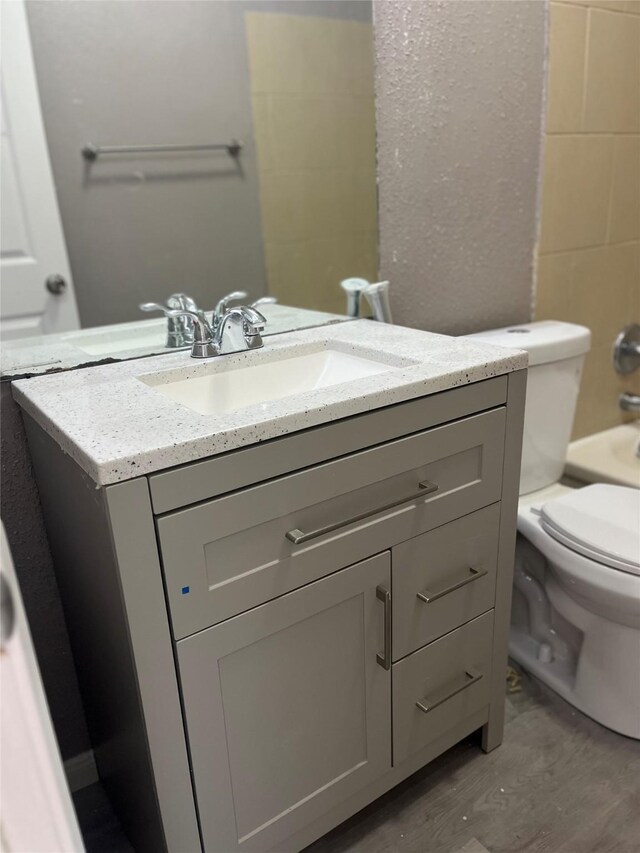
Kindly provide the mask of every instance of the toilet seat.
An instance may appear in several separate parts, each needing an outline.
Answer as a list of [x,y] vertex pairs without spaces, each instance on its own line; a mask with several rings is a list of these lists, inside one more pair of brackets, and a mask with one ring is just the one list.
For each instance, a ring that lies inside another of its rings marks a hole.
[[606,566],[640,576],[640,490],[619,486],[597,484],[573,491],[544,503],[540,511],[541,526],[549,535],[572,550]]

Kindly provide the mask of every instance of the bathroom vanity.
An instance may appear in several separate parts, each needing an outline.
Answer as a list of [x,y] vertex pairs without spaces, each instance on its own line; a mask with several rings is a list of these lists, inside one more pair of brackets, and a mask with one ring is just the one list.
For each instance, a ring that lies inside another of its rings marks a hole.
[[503,730],[505,673],[526,373],[525,354],[443,336],[360,321],[273,337],[261,351],[193,363],[185,353],[17,382],[13,392],[22,407],[100,774],[137,851],[295,851],[301,849],[474,731],[481,730],[483,749],[499,746]]

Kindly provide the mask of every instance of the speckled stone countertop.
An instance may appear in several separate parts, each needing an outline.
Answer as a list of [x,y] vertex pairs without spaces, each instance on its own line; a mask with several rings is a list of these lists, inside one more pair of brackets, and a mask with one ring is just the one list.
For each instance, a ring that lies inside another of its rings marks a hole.
[[[94,365],[164,354],[175,354],[178,350],[166,348],[166,319],[159,318],[5,341],[0,346],[0,378],[8,380],[40,375]],[[347,316],[278,304],[266,304],[260,309],[268,321],[264,337],[295,330],[332,324],[352,320]]]
[[[496,376],[527,367],[527,353],[475,342],[467,337],[455,338],[364,320],[284,334],[268,339],[260,350],[198,361],[185,352],[23,380],[13,384],[14,398],[99,485],[106,485],[186,463],[378,408]],[[169,399],[148,384],[200,376],[220,371],[230,371],[327,349],[368,357],[390,366],[379,374],[245,407],[223,415],[203,415]]]

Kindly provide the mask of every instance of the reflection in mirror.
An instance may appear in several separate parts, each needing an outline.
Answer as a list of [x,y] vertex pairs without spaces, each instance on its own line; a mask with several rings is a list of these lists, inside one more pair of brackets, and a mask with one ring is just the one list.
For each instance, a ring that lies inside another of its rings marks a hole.
[[[77,364],[110,356],[121,358],[163,350],[168,326],[162,317],[150,320],[138,310],[141,303],[165,303],[172,293],[185,292],[206,312],[231,290],[247,291],[247,302],[272,295],[280,304],[264,306],[268,333],[340,319],[348,305],[340,280],[359,277],[374,282],[377,272],[377,214],[371,1],[363,0],[259,0],[139,2],[30,0],[7,5],[23,9],[24,23],[20,44],[3,51],[3,173],[2,338],[64,332],[63,348],[79,349]],[[31,91],[24,87],[24,69],[31,44],[35,72]],[[292,311],[292,307],[323,312],[320,316]],[[97,332],[72,330],[115,325]]]

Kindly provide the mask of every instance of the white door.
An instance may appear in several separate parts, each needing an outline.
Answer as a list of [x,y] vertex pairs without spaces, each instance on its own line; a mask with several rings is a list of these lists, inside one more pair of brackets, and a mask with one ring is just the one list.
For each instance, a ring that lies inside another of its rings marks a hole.
[[53,851],[72,853],[84,850],[50,717],[27,622],[4,529],[0,524],[0,560],[1,606],[0,685],[1,689],[0,762],[1,801],[0,846],[2,853],[49,853]]
[[1,164],[0,331],[4,339],[71,330],[79,327],[79,319],[49,158],[41,113],[24,0],[1,2]]

